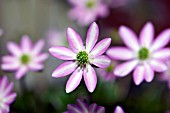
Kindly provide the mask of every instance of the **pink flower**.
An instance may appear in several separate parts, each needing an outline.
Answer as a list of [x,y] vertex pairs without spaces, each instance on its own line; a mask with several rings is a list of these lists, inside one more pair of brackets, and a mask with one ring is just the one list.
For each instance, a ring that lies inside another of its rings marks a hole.
[[8,79],[5,75],[4,77],[0,78],[0,113],[9,113],[10,109],[10,104],[14,102],[12,101],[14,101],[16,97],[16,93],[13,92],[13,86],[14,88],[13,83],[9,83]]
[[153,80],[154,76],[154,71],[159,72],[163,72],[168,69],[167,68],[167,67],[163,61],[169,57],[170,57],[170,48],[163,48],[169,43],[170,37],[170,29],[167,29],[160,33],[155,40],[153,40],[154,36],[154,28],[152,24],[153,23],[148,22],[144,27],[140,33],[138,42],[137,37],[133,31],[128,28],[124,26],[121,26],[119,30],[119,34],[124,42],[125,44],[128,48],[122,47],[113,47],[109,49],[108,48],[107,55],[113,59],[128,61],[124,63],[117,66],[114,71],[114,74],[121,77],[128,75],[132,70],[134,70],[133,77],[135,84],[138,85],[144,80],[148,81],[146,82],[150,82]]
[[25,75],[29,70],[36,71],[42,70],[44,67],[43,62],[48,58],[48,54],[44,53],[41,53],[41,51],[44,45],[44,41],[42,40],[39,41],[33,46],[30,39],[27,35],[23,35],[21,41],[21,47],[19,47],[16,43],[12,42],[8,42],[7,47],[11,55],[7,55],[2,58],[2,64],[1,66],[3,70],[8,71],[16,71],[16,76],[15,74],[16,79],[19,79]]
[[84,26],[88,25],[97,19],[97,17],[104,17],[108,15],[108,7],[101,1],[103,0],[68,0],[73,6],[74,7],[70,10],[69,15],[69,17],[74,20],[77,20],[80,25]]
[[124,113],[123,109],[119,106],[117,106],[114,112],[115,113]]
[[74,90],[79,84],[82,78],[83,77],[88,90],[90,91],[88,92],[93,92],[95,88],[97,83],[97,79],[95,71],[92,66],[91,64],[101,68],[105,68],[109,66],[110,62],[110,60],[107,56],[103,55],[102,54],[106,51],[109,46],[111,42],[111,38],[107,38],[102,40],[98,43],[96,45],[96,43],[98,39],[99,32],[98,25],[94,22],[90,27],[87,34],[86,43],[84,47],[84,45],[81,38],[79,34],[71,28],[68,28],[67,31],[67,38],[70,48],[68,48],[61,46],[51,47],[49,50],[52,55],[57,58],[64,60],[68,60],[68,61],[63,63],[53,72],[52,76],[57,78],[59,77],[63,77],[72,73],[66,85],[66,92],[68,93]]

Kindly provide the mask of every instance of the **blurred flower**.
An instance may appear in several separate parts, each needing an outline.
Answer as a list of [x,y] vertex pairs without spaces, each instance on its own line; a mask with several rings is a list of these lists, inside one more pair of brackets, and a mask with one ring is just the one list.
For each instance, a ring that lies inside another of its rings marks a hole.
[[3,30],[1,28],[0,30],[0,36],[4,35],[3,34]]
[[109,0],[111,1],[110,6],[110,7],[115,8],[125,5],[129,2],[133,0]]
[[114,69],[117,64],[117,62],[116,61],[112,61],[108,67],[106,68],[100,68],[96,70],[98,71],[100,76],[101,76],[103,80],[110,81],[116,80],[115,79],[116,77],[113,72]]
[[41,51],[44,46],[44,41],[42,40],[39,41],[33,46],[30,39],[27,35],[24,35],[21,40],[21,47],[19,47],[16,43],[12,42],[8,42],[7,47],[11,55],[9,55],[2,57],[2,64],[1,66],[3,70],[8,71],[16,71],[16,76],[15,74],[16,79],[19,79],[25,75],[29,70],[36,71],[42,70],[44,67],[44,66],[43,62],[48,58],[48,54],[44,53],[41,53]]
[[110,60],[107,56],[103,55],[102,54],[106,51],[109,46],[111,42],[111,39],[109,38],[104,39],[98,43],[96,44],[97,41],[98,39],[99,32],[98,25],[94,22],[90,27],[87,34],[86,42],[85,47],[79,34],[71,28],[68,28],[67,31],[67,39],[71,49],[61,46],[51,47],[49,50],[52,55],[57,58],[64,60],[68,60],[68,61],[63,63],[53,72],[52,76],[57,78],[59,77],[63,77],[72,73],[73,71],[73,73],[70,77],[66,85],[66,92],[68,93],[74,90],[79,84],[82,78],[83,77],[84,77],[85,83],[89,92],[93,92],[95,88],[97,83],[97,79],[95,71],[91,65],[92,64],[96,66],[101,68],[105,68],[109,66],[110,62]]
[[69,110],[63,113],[105,113],[105,108],[101,106],[99,106],[96,104],[95,103],[90,105],[89,107],[83,100],[77,99],[77,104],[76,105],[74,104],[75,105],[71,104],[67,105],[67,108]]
[[170,87],[170,60],[168,60],[165,62],[168,68],[166,71],[161,74],[160,79],[163,81],[167,81],[168,83],[169,89]]
[[9,83],[8,79],[5,75],[4,77],[0,78],[0,113],[9,113],[10,109],[10,104],[14,101],[16,97],[16,93],[13,92],[13,83]]
[[74,7],[70,10],[69,15],[69,17],[74,20],[77,20],[79,24],[84,26],[88,25],[97,19],[97,17],[106,17],[108,14],[108,9],[107,5],[102,2],[102,0],[68,0],[73,6]]
[[153,80],[154,76],[154,71],[158,72],[162,72],[167,70],[167,67],[163,61],[169,57],[170,57],[170,48],[163,48],[169,43],[170,37],[170,29],[165,30],[157,36],[157,37],[153,42],[154,34],[154,28],[152,24],[153,23],[148,22],[144,27],[140,33],[139,38],[140,38],[138,43],[137,37],[133,31],[128,28],[124,26],[121,26],[119,30],[119,34],[124,42],[128,48],[122,47],[113,47],[109,49],[108,48],[107,55],[114,59],[121,60],[130,60],[126,62],[117,66],[116,67],[114,71],[115,75],[122,77],[127,75],[133,70],[134,70],[133,77],[135,84],[138,85],[144,80],[148,81],[146,82],[150,82]]
[[117,106],[114,112],[115,113],[124,113],[123,109],[119,106]]
[[170,113],[170,111],[166,111],[166,113]]

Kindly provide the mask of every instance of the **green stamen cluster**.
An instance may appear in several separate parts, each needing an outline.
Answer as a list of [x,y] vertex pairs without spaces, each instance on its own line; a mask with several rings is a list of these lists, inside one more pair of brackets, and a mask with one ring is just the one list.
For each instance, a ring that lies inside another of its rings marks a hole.
[[26,64],[25,65],[29,63],[30,59],[31,58],[27,55],[25,54],[21,56],[21,60],[22,64]]
[[145,60],[149,58],[149,50],[146,48],[144,47],[140,49],[138,53],[138,58],[141,60]]
[[77,55],[76,60],[78,62],[78,66],[79,64],[82,68],[83,67],[88,63],[88,54],[84,51],[80,51]]
[[88,8],[92,8],[95,4],[95,2],[94,1],[90,1],[86,3],[86,7]]
[[115,66],[111,64],[111,65],[106,68],[107,73],[108,72],[112,72],[114,67]]

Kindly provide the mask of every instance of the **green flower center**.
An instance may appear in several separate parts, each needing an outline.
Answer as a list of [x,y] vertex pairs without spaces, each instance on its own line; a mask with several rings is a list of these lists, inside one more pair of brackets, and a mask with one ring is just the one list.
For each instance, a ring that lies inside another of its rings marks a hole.
[[29,63],[30,59],[29,55],[25,54],[21,56],[21,60],[22,64],[26,64],[25,65]]
[[145,60],[149,58],[149,50],[147,48],[143,47],[139,50],[138,54],[138,58],[141,60]]
[[78,61],[78,65],[81,65],[79,66],[84,67],[88,62],[88,55],[85,51],[81,51],[77,54],[76,59],[77,63]]
[[92,8],[95,4],[95,2],[93,1],[88,1],[86,4],[87,9],[88,8]]

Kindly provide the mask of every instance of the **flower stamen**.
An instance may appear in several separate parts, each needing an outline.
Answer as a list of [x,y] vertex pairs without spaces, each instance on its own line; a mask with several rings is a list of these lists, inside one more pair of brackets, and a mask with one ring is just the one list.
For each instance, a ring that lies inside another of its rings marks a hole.
[[29,55],[25,54],[23,56],[22,54],[20,61],[21,59],[22,64],[26,65],[27,64],[29,63],[30,59]]
[[82,68],[83,67],[89,62],[88,55],[86,52],[87,51],[81,51],[77,54],[76,59],[77,63],[78,61],[78,66],[79,64]]
[[150,54],[148,49],[144,47],[143,47],[139,50],[138,54],[138,58],[141,60],[145,60],[149,58],[149,54]]

